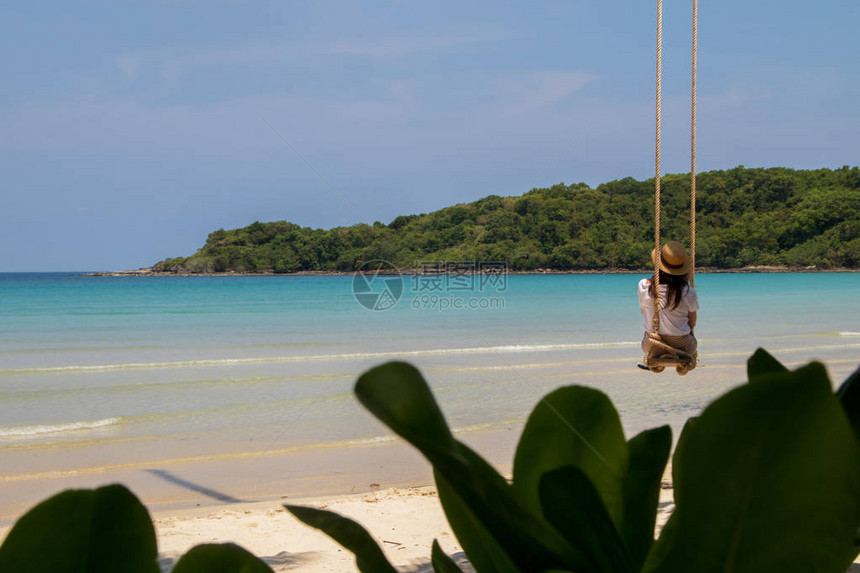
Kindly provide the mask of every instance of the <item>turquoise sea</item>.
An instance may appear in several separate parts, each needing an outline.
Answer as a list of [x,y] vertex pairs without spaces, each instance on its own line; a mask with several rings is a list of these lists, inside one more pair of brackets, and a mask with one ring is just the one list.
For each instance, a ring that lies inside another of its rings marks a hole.
[[[467,440],[485,436],[504,464],[521,425],[540,396],[563,384],[584,384],[603,389],[617,405],[628,433],[668,422],[676,430],[715,396],[744,381],[746,357],[762,345],[788,365],[823,359],[837,384],[860,365],[860,273],[740,274],[700,274],[695,278],[701,306],[697,330],[702,367],[684,377],[668,372],[658,375],[636,370],[642,329],[635,292],[640,275],[508,275],[485,281],[481,276],[429,277],[380,277],[360,283],[349,276],[105,277],[47,273],[41,274],[0,274],[0,525],[43,497],[60,489],[126,480],[153,506],[216,502],[250,495],[260,497],[318,492],[322,482],[332,491],[349,483],[361,489],[371,480],[424,479],[426,468],[399,475],[395,466],[384,466],[381,479],[366,468],[350,483],[363,457],[369,460],[394,439],[353,398],[350,388],[361,371],[390,359],[414,362],[428,379],[452,426]],[[319,452],[348,451],[360,461],[341,465],[312,458]],[[379,299],[355,297],[355,291],[381,294]]]

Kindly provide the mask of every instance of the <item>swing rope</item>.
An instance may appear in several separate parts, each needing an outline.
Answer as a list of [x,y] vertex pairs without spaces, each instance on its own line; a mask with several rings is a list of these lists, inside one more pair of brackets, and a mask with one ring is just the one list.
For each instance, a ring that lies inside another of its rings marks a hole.
[[[654,299],[654,314],[652,322],[652,332],[650,337],[653,343],[682,357],[693,358],[690,354],[667,345],[659,335],[659,312],[660,308],[659,285],[659,258],[661,251],[661,138],[662,102],[662,0],[657,0],[656,82],[655,129],[655,225],[654,230],[655,258],[654,262],[655,268],[653,280],[656,295]],[[695,286],[696,208],[696,128],[697,82],[697,25],[698,11],[697,0],[693,0],[692,51],[691,112],[691,196],[690,219],[690,258],[691,262],[690,285]]]
[[660,221],[661,209],[661,93],[662,89],[661,82],[662,54],[662,0],[657,0],[657,29],[656,52],[656,80],[655,135],[655,220],[654,233],[655,255],[654,260],[655,270],[653,278],[654,284],[654,310],[652,322],[652,330],[655,335],[659,335],[659,310],[660,306],[659,295],[659,264],[658,260],[661,250],[661,239],[660,235],[661,227]]
[[693,0],[692,44],[691,119],[691,197],[690,220],[690,257],[691,261],[690,280],[691,287],[695,287],[696,221],[696,115],[697,91],[697,0]]

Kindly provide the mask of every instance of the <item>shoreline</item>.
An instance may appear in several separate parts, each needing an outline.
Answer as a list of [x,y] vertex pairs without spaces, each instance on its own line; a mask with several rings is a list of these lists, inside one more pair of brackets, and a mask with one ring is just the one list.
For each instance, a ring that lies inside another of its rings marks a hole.
[[[244,277],[267,276],[279,277],[300,276],[353,276],[358,271],[301,271],[278,273],[271,271],[259,271],[251,272],[243,271],[207,272],[196,273],[163,271],[148,267],[135,270],[106,271],[78,273],[82,276],[97,277]],[[847,268],[843,267],[823,268],[812,266],[798,267],[771,265],[725,269],[705,267],[696,270],[696,274],[757,274],[780,273],[859,273],[860,268]],[[505,274],[512,275],[581,275],[604,274],[652,274],[654,269],[595,269],[563,270],[538,268],[530,270],[506,270]],[[379,274],[398,274],[403,275],[444,274],[448,273],[427,273],[415,268],[404,268],[394,272],[379,271]]]
[[[52,469],[41,474],[24,467],[17,475],[0,476],[0,539],[4,530],[36,504],[65,489],[93,488],[112,483],[124,483],[152,513],[173,514],[189,511],[213,511],[217,508],[249,503],[270,503],[346,495],[364,495],[383,489],[424,487],[433,483],[432,468],[417,450],[399,438],[328,447],[322,446],[286,452],[264,451],[247,455],[203,455],[200,459],[174,458],[158,459],[152,456],[130,461],[116,460],[113,464],[100,467],[63,461],[64,453],[59,451],[51,463]],[[459,433],[457,437],[478,451],[502,473],[510,473],[517,439],[520,427],[509,424],[493,429]],[[72,453],[77,457],[90,454],[85,451]]]
[[[122,483],[144,504],[155,527],[158,546],[158,563],[162,573],[171,571],[182,555],[198,544],[235,542],[266,562],[274,571],[346,573],[356,571],[355,556],[322,533],[303,524],[282,507],[286,504],[328,509],[352,519],[364,526],[399,571],[413,573],[429,571],[431,544],[437,538],[445,552],[469,572],[463,552],[450,528],[436,493],[431,465],[411,446],[402,439],[347,448],[309,450],[290,455],[254,457],[233,462],[204,461],[197,463],[152,464],[159,471],[148,471],[149,465],[122,470],[26,482],[40,490],[10,520],[0,522],[0,545],[16,521],[38,503],[66,489],[94,488],[112,483]],[[510,479],[516,433],[507,429],[463,435],[459,439],[482,452],[482,456],[502,474]],[[20,496],[24,493],[19,487],[11,489]]]

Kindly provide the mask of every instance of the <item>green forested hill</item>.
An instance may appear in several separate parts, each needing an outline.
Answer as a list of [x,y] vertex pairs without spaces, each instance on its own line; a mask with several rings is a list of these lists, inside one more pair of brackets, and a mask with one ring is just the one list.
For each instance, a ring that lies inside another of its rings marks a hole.
[[[323,230],[304,227],[288,222],[254,223],[242,229],[214,231],[200,250],[188,258],[169,259],[158,264],[155,269],[191,272],[256,271],[352,271],[368,260],[383,259],[408,269],[418,261],[506,261],[513,270],[549,269],[632,269],[649,267],[653,236],[653,180],[639,181],[629,178],[605,183],[593,189],[583,183],[532,190],[519,197],[488,196],[472,203],[455,205],[428,214],[399,216],[386,225],[379,222]],[[846,167],[834,170],[750,169],[742,167],[697,175],[697,266],[728,268],[761,265],[860,267],[860,167]],[[662,237],[689,243],[689,175],[666,175],[662,185]]]

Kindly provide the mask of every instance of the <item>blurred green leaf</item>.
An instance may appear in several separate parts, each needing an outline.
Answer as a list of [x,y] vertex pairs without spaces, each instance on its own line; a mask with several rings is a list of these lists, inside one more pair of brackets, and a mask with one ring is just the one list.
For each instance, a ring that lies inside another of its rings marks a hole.
[[513,485],[515,493],[527,507],[540,515],[539,483],[542,476],[550,470],[571,465],[577,466],[584,472],[596,489],[616,527],[622,524],[624,505],[622,482],[628,463],[628,451],[618,414],[608,397],[598,390],[577,386],[559,388],[540,401],[530,415],[519,442],[514,460]]
[[356,384],[355,392],[361,403],[394,431],[418,448],[469,509],[522,571],[541,571],[555,567],[572,569],[582,566],[581,556],[554,530],[536,514],[527,511],[514,496],[511,487],[489,464],[463,444],[453,438],[425,381],[414,367],[403,363],[393,362],[372,369],[361,376]]
[[10,531],[0,550],[0,572],[51,573],[158,573],[156,541],[154,529],[148,511],[129,490],[120,485],[109,485],[92,490],[66,490],[40,503],[19,519]]
[[[675,509],[664,526],[658,539],[654,542],[641,569],[643,571],[655,571],[667,559],[671,552],[671,548],[675,539],[677,509]],[[679,436],[675,449],[673,460],[683,459],[691,437],[698,425],[699,417],[691,417],[686,422]],[[683,479],[683,467],[676,466],[673,462],[672,473],[673,489],[676,482]]]
[[472,565],[478,571],[494,571],[500,573],[519,573],[519,569],[511,560],[503,549],[445,479],[443,475],[435,471],[435,481],[442,506],[449,524]]
[[404,362],[392,361],[372,369],[360,376],[355,387],[355,393],[362,405],[387,426],[420,450],[424,448],[450,450],[455,448],[455,440],[428,386],[418,370],[410,364]]
[[[688,418],[685,423],[679,436],[678,441],[675,447],[675,451],[673,455],[673,460],[676,456],[680,458],[690,440],[690,436],[694,433],[698,425],[699,420],[699,416]],[[673,478],[673,482],[678,479],[679,468],[673,464],[672,468]]]
[[549,471],[541,478],[539,486],[539,494],[544,514],[549,521],[573,546],[579,549],[589,563],[591,570],[603,573],[632,573],[634,569],[629,552],[613,524],[609,515],[596,490],[584,472],[578,466],[568,466]]
[[441,548],[437,540],[434,539],[432,546],[431,559],[431,563],[435,573],[462,573],[462,571],[457,565]]
[[670,516],[660,532],[660,536],[652,546],[640,571],[646,572],[657,571],[670,571],[664,568],[664,562],[669,558],[677,535],[677,511],[674,511]]
[[860,439],[860,369],[858,369],[847,378],[836,392],[836,394],[852,426],[856,436]]
[[243,548],[233,543],[225,543],[223,544],[204,544],[196,546],[183,555],[173,569],[171,573],[273,573],[272,569],[264,562]]
[[297,518],[306,524],[322,531],[356,556],[356,563],[359,570],[363,573],[396,573],[394,567],[389,563],[381,549],[368,532],[360,525],[354,521],[333,512],[307,507],[287,505],[284,507]]
[[535,515],[523,507],[504,478],[482,458],[464,444],[457,442],[457,455],[440,455],[430,460],[437,475],[441,474],[464,503],[521,571],[543,571],[554,567],[589,572],[581,554],[541,517]]
[[[853,429],[855,437],[860,441],[860,369],[854,371],[837,390],[836,394],[849,421]],[[860,553],[860,515],[858,515],[858,526],[855,536],[854,544],[848,554],[847,562],[853,562]]]
[[758,348],[748,360],[747,365],[748,379],[752,383],[762,376],[770,374],[780,374],[789,370],[770,354],[762,348]]
[[821,364],[813,363],[796,371],[772,374],[723,395],[706,408],[677,449],[673,460],[676,509],[671,521],[673,542],[668,546],[660,544],[651,551],[665,556],[664,560],[650,558],[645,571],[709,573],[779,571],[783,573],[845,570],[845,549],[851,546],[857,523],[860,483],[860,449]]
[[620,532],[629,551],[636,570],[640,569],[654,541],[654,531],[662,479],[671,449],[672,435],[670,426],[663,426],[655,429],[643,431],[628,442],[629,457],[628,468],[623,480],[624,506],[624,514],[623,525]]

